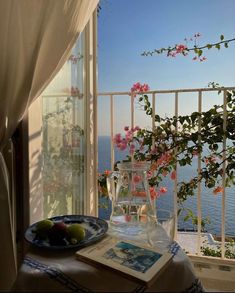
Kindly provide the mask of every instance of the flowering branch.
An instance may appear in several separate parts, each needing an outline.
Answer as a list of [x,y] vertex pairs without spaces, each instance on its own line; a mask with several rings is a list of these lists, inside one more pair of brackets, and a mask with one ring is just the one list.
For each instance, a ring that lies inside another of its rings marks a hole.
[[[202,113],[194,112],[190,115],[175,117],[177,116],[162,118],[158,115],[154,115],[155,121],[155,126],[154,130],[142,129],[137,126],[130,129],[127,125],[124,129],[124,135],[116,134],[113,139],[116,146],[121,151],[129,149],[129,153],[126,160],[130,162],[132,157],[137,161],[150,161],[151,165],[148,175],[148,179],[150,187],[150,192],[152,199],[167,192],[167,188],[159,186],[164,177],[169,176],[173,181],[176,177],[176,164],[182,166],[191,165],[195,157],[200,155],[202,163],[202,167],[197,176],[193,177],[189,182],[178,182],[178,191],[177,193],[179,208],[178,212],[186,212],[185,221],[191,219],[194,224],[198,221],[190,209],[184,207],[183,203],[189,196],[193,196],[199,182],[202,182],[208,188],[212,188],[214,196],[223,192],[222,184],[223,172],[225,172],[226,179],[225,186],[227,187],[235,184],[235,137],[234,133],[235,125],[235,91],[227,91],[227,108],[226,130],[224,131],[222,127],[224,121],[222,105],[215,105],[207,111]],[[147,94],[149,87],[147,84],[141,84],[137,81],[131,89],[131,95],[135,97],[138,96],[138,102],[143,108],[146,114],[152,117],[153,110]],[[105,188],[105,175],[101,175],[101,179],[99,183],[100,189]],[[225,137],[230,142],[226,146],[226,150],[222,149],[222,143]],[[213,82],[208,85],[215,88],[220,86]],[[210,220],[204,218],[201,224],[204,225]],[[223,170],[224,161],[227,167]],[[178,132],[174,131],[178,125]],[[218,90],[218,95],[221,91],[222,90]],[[199,131],[199,122],[201,126]],[[224,151],[226,156],[223,157]],[[198,139],[200,136],[200,143]]]
[[[235,38],[225,40],[223,35],[220,36],[220,41],[214,43],[210,43],[205,45],[200,46],[197,44],[198,38],[202,36],[201,35],[200,33],[196,33],[194,36],[188,39],[184,38],[185,44],[177,44],[174,46],[170,46],[167,48],[154,49],[153,51],[145,51],[140,55],[143,56],[152,56],[155,54],[162,54],[166,53],[167,57],[175,57],[179,55],[187,56],[190,52],[194,52],[195,56],[191,59],[193,60],[197,60],[201,62],[206,60],[207,59],[203,54],[203,50],[206,49],[216,48],[216,49],[220,50],[222,46],[220,45],[224,45],[225,48],[228,48],[228,44],[235,41]],[[194,42],[194,45],[191,47],[187,46],[189,42]]]

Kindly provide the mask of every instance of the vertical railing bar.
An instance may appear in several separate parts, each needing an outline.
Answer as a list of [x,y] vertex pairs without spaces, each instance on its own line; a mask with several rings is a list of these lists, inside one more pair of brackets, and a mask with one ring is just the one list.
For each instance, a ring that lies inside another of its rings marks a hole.
[[[201,183],[200,179],[201,167],[201,152],[199,152],[198,155],[198,171],[197,169],[198,175],[198,180],[199,178],[197,185],[197,254],[200,255],[201,255],[201,235],[202,219],[201,200]],[[202,111],[202,93],[200,90],[198,93],[198,111],[201,115]],[[201,137],[200,132],[201,134],[201,116],[199,116],[199,120],[198,131],[199,135],[198,136],[198,145],[201,146]]]
[[133,92],[131,95],[131,127],[133,130],[134,126],[134,97],[135,99]]
[[[157,94],[153,93],[152,96],[152,130],[154,134],[156,126],[155,123],[155,111],[156,99],[155,95]],[[156,204],[156,199],[153,201],[154,205],[153,203],[154,210],[156,214],[156,218],[157,217]],[[152,148],[156,147],[155,146],[155,139],[153,135],[152,140]]]
[[[222,193],[222,197],[221,216],[221,258],[225,258],[225,213],[226,195],[225,191],[226,185],[226,172],[225,174],[226,168],[226,135],[224,134],[223,137],[223,166],[222,185],[223,189]],[[227,92],[225,89],[223,92],[223,130],[224,132],[226,131],[227,119]]]
[[[156,95],[154,92],[152,95],[152,131],[154,132],[156,127],[155,126],[155,111],[156,99]],[[155,141],[153,137],[153,145]]]
[[[176,163],[175,169],[176,173],[176,176],[174,182],[174,215],[175,219],[174,236],[174,240],[177,240],[178,235],[178,208],[177,191],[178,180],[177,165],[177,161]],[[175,92],[175,116],[178,121],[178,92]],[[175,127],[175,133],[177,136],[178,130],[178,122],[177,120]],[[175,156],[177,156],[177,153],[178,151],[176,147],[174,151]]]
[[[134,110],[134,99],[135,97],[133,91],[131,94],[131,129],[134,129],[134,113],[135,115]],[[132,153],[131,155],[131,161],[135,160],[134,159],[134,155]]]
[[[110,141],[110,146],[111,158],[110,156],[111,169],[112,173],[114,170],[114,163],[115,159],[114,146],[114,139],[113,141],[114,133],[114,110],[113,99],[113,95],[110,95],[110,136],[111,134]],[[115,198],[115,195],[116,197],[115,190],[114,179],[113,181],[112,179],[111,184],[111,192]]]
[[111,150],[110,148],[111,154],[111,171],[115,170],[114,169],[115,154],[114,153],[114,143],[113,139],[114,135],[114,110],[113,99],[113,95],[110,95],[110,133],[111,137],[110,140],[110,144]]

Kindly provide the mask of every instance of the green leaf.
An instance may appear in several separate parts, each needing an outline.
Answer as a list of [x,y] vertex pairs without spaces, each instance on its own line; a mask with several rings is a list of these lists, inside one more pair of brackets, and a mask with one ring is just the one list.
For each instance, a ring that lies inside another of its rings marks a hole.
[[203,51],[201,50],[198,51],[198,56],[200,57],[202,55]]
[[221,42],[222,41],[224,40],[224,36],[222,34],[220,37]]
[[159,115],[155,115],[155,120],[156,122],[160,122],[160,120],[161,120]]
[[211,44],[207,44],[207,48],[210,49],[212,48],[212,45]]
[[183,219],[184,223],[185,222],[191,217],[188,215],[186,215]]
[[215,46],[219,51],[220,49],[220,44],[218,44]]
[[224,43],[224,47],[227,48],[228,48],[228,43],[226,43],[228,42]]

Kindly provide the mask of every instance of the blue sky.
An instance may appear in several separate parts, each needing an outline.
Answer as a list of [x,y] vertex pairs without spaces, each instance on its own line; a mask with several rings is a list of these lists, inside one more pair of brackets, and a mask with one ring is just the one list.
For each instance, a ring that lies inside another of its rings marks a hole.
[[[171,58],[161,55],[156,55],[152,57],[144,57],[140,55],[142,51],[165,47],[179,43],[183,43],[185,37],[190,37],[199,32],[203,35],[199,39],[199,45],[218,41],[221,34],[227,39],[235,37],[235,0],[200,0],[196,1],[182,0],[101,0],[102,7],[98,21],[98,77],[99,91],[128,91],[134,82],[148,83],[151,89],[166,89],[189,88],[207,87],[209,82],[214,81],[224,86],[235,86],[235,42],[231,43],[228,49],[221,49],[218,53],[217,49],[206,50],[204,54],[208,60],[204,62],[198,62],[192,61],[192,56]],[[99,133],[104,134],[109,133],[103,122],[99,118]],[[164,110],[168,105],[161,101],[158,108],[161,114],[171,114]],[[100,108],[109,110],[107,100],[100,98]],[[122,106],[123,115],[127,119],[124,124],[128,122],[129,109]],[[118,132],[123,123],[116,122],[116,128]],[[187,106],[183,105],[184,113],[190,107],[190,101]]]

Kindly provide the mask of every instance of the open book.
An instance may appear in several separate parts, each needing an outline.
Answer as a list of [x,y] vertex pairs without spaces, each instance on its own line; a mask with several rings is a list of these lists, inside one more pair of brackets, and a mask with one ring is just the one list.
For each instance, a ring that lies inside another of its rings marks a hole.
[[131,241],[127,241],[109,236],[98,243],[75,252],[78,259],[98,266],[103,266],[120,274],[123,276],[147,286],[151,286],[151,285],[157,277],[172,259],[173,255],[167,252],[161,253],[155,248],[150,247]]

